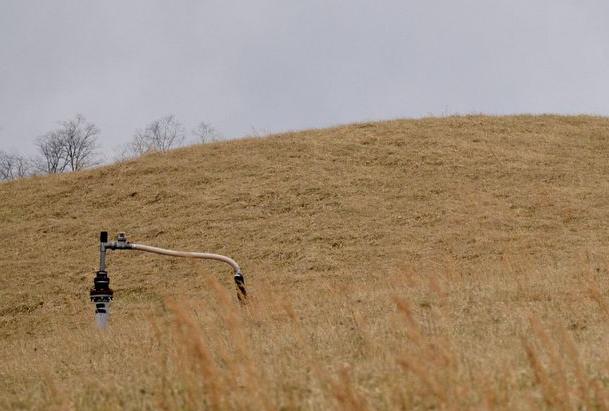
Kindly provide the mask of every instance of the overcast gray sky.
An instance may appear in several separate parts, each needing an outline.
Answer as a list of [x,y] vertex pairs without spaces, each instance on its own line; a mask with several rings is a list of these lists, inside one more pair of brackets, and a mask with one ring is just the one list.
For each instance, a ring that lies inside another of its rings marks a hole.
[[505,0],[350,1],[326,0],[172,1],[0,0],[0,149],[33,153],[36,137],[57,126],[57,122],[81,113],[101,128],[101,144],[105,152],[129,140],[136,128],[142,128],[150,121],[172,112],[190,130],[200,121],[209,122],[230,138],[250,134],[253,127],[260,132],[293,130],[367,120],[479,112],[494,114],[531,112],[609,114],[609,2],[591,0],[567,1]]

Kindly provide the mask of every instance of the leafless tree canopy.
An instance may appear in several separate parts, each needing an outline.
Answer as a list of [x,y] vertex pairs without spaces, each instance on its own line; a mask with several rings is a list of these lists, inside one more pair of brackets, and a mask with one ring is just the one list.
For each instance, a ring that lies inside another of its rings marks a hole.
[[83,116],[77,115],[75,119],[63,122],[61,130],[62,131],[67,161],[69,166],[72,171],[77,171],[94,164],[95,160],[96,139],[100,131],[94,124],[86,122]]
[[181,123],[176,120],[173,114],[151,122],[144,130],[137,130],[129,147],[131,152],[135,155],[141,155],[146,153],[155,151],[166,152],[172,148],[180,146],[185,141],[185,133],[184,128]]
[[52,131],[39,138],[37,144],[41,157],[37,162],[37,168],[46,173],[52,174],[64,172],[67,168],[68,163],[66,160],[65,148],[60,135],[59,131]]
[[200,143],[206,143],[216,141],[222,138],[221,133],[216,130],[211,124],[204,122],[200,122],[197,127],[192,130],[192,132],[198,139]]
[[92,123],[87,122],[83,116],[77,115],[74,119],[62,122],[60,128],[49,132],[43,136],[39,138],[37,143],[41,158],[38,166],[41,170],[50,174],[61,173],[67,171],[77,171],[92,165],[96,163],[96,155],[97,137],[99,133],[99,129]]
[[11,180],[28,176],[31,171],[31,163],[27,158],[21,155],[8,153],[0,150],[0,180]]

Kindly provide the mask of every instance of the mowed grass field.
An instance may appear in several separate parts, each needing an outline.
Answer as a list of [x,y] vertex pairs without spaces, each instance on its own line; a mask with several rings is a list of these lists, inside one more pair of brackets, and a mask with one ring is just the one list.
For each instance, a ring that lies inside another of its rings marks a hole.
[[[296,410],[609,409],[609,119],[592,117],[529,116],[495,117],[471,116],[367,123],[189,147],[78,173],[0,183],[0,409],[187,410]],[[238,305],[229,267],[220,263],[166,257],[134,251],[108,252],[108,269],[115,295],[110,326],[104,333],[95,329],[88,293],[98,262],[98,236],[100,230],[125,231],[132,242],[188,251],[207,251],[230,255],[243,266],[250,298],[245,308]]]

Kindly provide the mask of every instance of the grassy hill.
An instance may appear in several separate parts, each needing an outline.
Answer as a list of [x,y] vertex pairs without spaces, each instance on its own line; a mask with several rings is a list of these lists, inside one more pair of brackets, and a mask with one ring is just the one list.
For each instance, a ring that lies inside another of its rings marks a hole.
[[[497,117],[471,116],[359,124],[190,147],[83,172],[0,183],[0,409],[454,409],[609,408],[609,315],[607,246],[609,242],[609,119],[592,117],[528,116]],[[108,269],[115,295],[110,330],[96,331],[88,293],[98,262],[98,233],[125,231],[130,241],[180,250],[216,252],[234,257],[243,267],[251,300],[245,309],[236,304],[230,269],[223,264],[157,256],[133,251],[109,252]]]

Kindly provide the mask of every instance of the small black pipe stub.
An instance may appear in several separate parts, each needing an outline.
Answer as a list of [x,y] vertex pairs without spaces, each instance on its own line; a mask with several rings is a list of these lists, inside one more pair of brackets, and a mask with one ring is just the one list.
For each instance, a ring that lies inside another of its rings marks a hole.
[[246,304],[247,302],[247,292],[245,286],[245,281],[244,277],[241,273],[237,273],[234,277],[235,284],[237,289],[237,295],[238,299],[241,304]]
[[107,231],[104,231],[100,232],[100,242],[103,243],[109,242],[108,241],[108,233]]

